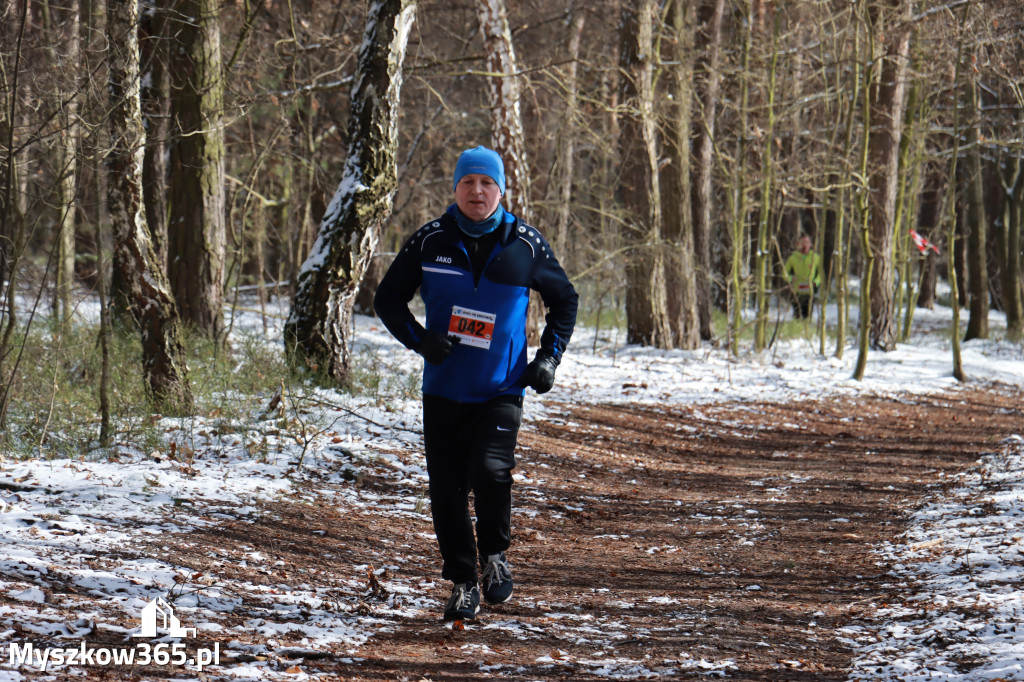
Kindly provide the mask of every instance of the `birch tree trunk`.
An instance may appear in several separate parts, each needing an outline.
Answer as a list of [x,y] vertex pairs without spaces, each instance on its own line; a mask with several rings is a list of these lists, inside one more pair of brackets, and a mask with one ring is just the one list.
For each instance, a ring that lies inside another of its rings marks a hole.
[[725,0],[709,0],[701,5],[698,18],[701,28],[697,33],[699,44],[696,50],[697,58],[694,69],[694,84],[698,109],[693,118],[693,180],[691,184],[695,264],[695,279],[700,338],[704,340],[712,339],[711,252],[711,221],[713,202],[713,168],[715,128],[717,114],[719,82],[719,56]]
[[493,148],[503,158],[506,175],[506,204],[511,212],[528,222],[532,222],[530,195],[529,171],[525,146],[525,138],[520,107],[520,84],[516,75],[518,68],[506,11],[504,0],[480,0],[478,7],[485,50],[487,71],[494,75],[486,78],[491,109],[491,132]]
[[307,368],[316,375],[343,385],[350,383],[352,309],[362,278],[370,263],[382,226],[391,214],[397,183],[398,110],[404,57],[415,11],[415,0],[379,0],[370,6],[351,96],[348,153],[340,183],[322,221],[316,241],[299,274],[298,284],[284,333],[286,351],[293,366]]
[[109,175],[107,199],[114,238],[113,267],[119,274],[130,311],[141,328],[144,378],[154,400],[163,409],[177,412],[186,409],[191,403],[184,349],[180,340],[180,320],[165,274],[156,257],[145,219],[142,195],[142,165],[144,150],[144,134],[141,117],[138,30],[138,5],[136,0],[107,0],[108,81],[111,109],[109,119],[110,148],[107,161]]
[[869,167],[872,171],[870,182],[870,246],[874,260],[870,285],[870,343],[872,348],[885,351],[894,350],[897,337],[894,302],[893,233],[895,224],[899,183],[899,151],[906,99],[907,66],[911,31],[899,23],[909,19],[912,6],[908,0],[880,0],[870,8],[873,27],[879,37],[884,37],[885,53],[882,57],[881,72],[871,91],[871,126],[869,146]]
[[171,75],[170,205],[168,231],[168,271],[173,292],[180,308],[182,319],[213,339],[219,338],[223,326],[223,292],[225,272],[226,236],[224,195],[224,144],[222,124],[223,90],[218,4],[216,0],[176,0],[168,18],[168,35],[173,36],[170,65]]
[[621,177],[619,189],[625,214],[623,218],[624,240],[631,248],[626,263],[627,290],[626,295],[627,342],[658,347],[669,347],[672,333],[667,324],[667,315],[661,205],[656,130],[653,108],[652,59],[653,51],[652,25],[656,9],[652,0],[642,0],[637,3],[624,3],[620,16],[620,102],[627,112],[622,118],[620,139]]

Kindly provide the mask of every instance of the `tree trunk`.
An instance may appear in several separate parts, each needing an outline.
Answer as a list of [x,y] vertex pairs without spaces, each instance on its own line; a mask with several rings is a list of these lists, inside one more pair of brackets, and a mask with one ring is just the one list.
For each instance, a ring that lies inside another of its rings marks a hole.
[[[841,164],[841,170],[835,174],[839,181],[833,195],[836,218],[833,265],[830,269],[829,278],[835,282],[835,298],[837,307],[836,324],[836,342],[834,355],[838,360],[843,358],[847,341],[848,318],[849,314],[848,277],[853,234],[855,229],[848,199],[853,178],[853,170],[849,164]],[[863,41],[862,22],[856,22],[853,28],[854,32],[853,47],[851,52],[854,63],[854,77],[846,108],[843,141],[840,158],[845,159],[852,158],[855,147],[854,132],[858,109],[863,99],[863,90],[867,84],[870,59],[861,59]],[[861,158],[866,158],[863,152]]]
[[224,145],[222,125],[223,86],[218,8],[217,0],[177,0],[168,18],[168,34],[175,37],[171,52],[171,75],[170,206],[168,232],[168,270],[173,291],[180,307],[182,319],[215,340],[222,332],[226,241],[224,194]]
[[191,404],[184,350],[180,340],[180,323],[176,306],[163,270],[157,260],[145,220],[142,196],[142,165],[144,150],[144,135],[141,113],[138,32],[138,3],[134,0],[107,0],[108,80],[111,110],[109,117],[110,148],[108,156],[109,181],[107,198],[114,237],[114,269],[118,271],[130,311],[141,327],[144,378],[153,398],[162,409],[182,412]]
[[[492,146],[504,161],[506,176],[505,204],[512,213],[528,223],[533,223],[530,180],[520,102],[520,83],[517,74],[518,68],[505,6],[505,0],[481,0],[478,5],[488,73],[498,74],[487,78],[489,102],[491,109],[491,128]],[[527,323],[527,339],[530,344],[539,344],[543,305],[535,291],[531,292]]]
[[566,258],[572,212],[573,180],[575,161],[576,126],[578,115],[578,61],[581,41],[586,15],[584,11],[575,11],[570,22],[567,50],[570,61],[565,67],[564,86],[566,94],[565,109],[560,119],[555,156],[551,176],[554,189],[554,233],[550,238],[557,257]]
[[913,265],[917,252],[910,234],[921,201],[925,162],[925,147],[926,137],[923,132],[923,123],[926,113],[926,104],[920,96],[920,85],[915,83],[910,92],[906,115],[905,130],[901,146],[901,175],[903,179],[900,185],[898,202],[899,208],[897,223],[897,255],[901,276],[897,310],[903,310],[903,324],[899,337],[900,343],[909,340],[919,291],[915,286]]
[[[51,48],[49,52],[54,70],[67,76],[65,82],[57,89],[56,97],[65,104],[58,118],[60,128],[57,155],[59,206],[60,213],[58,223],[54,309],[60,322],[62,336],[67,336],[71,326],[73,285],[75,272],[75,242],[77,195],[77,171],[79,128],[78,114],[79,104],[78,90],[79,58],[79,26],[80,10],[78,0],[71,0],[66,8],[50,8],[50,34],[61,36],[61,50]],[[66,16],[65,22],[58,21],[54,14]],[[62,29],[57,28],[57,24],[64,24]]]
[[969,109],[972,117],[967,131],[968,145],[966,158],[967,212],[967,275],[969,315],[965,340],[988,338],[989,290],[989,280],[987,268],[987,224],[985,208],[985,190],[981,159],[980,104],[976,78],[970,74]]
[[653,110],[652,57],[653,44],[652,29],[655,7],[652,0],[641,0],[635,7],[633,3],[624,3],[620,16],[620,102],[630,113],[622,117],[620,140],[621,178],[619,189],[624,213],[625,243],[631,246],[626,265],[627,288],[626,293],[627,342],[664,348],[671,344],[671,333],[667,320],[661,205],[656,130]]
[[1021,232],[1024,215],[1024,170],[1021,158],[1019,154],[1004,166],[1004,195],[998,247],[1007,333],[1007,337],[1013,341],[1019,341],[1024,333],[1024,298],[1021,281]]
[[742,39],[739,56],[741,68],[738,78],[739,82],[738,107],[738,138],[736,144],[735,161],[727,171],[729,178],[729,230],[730,242],[729,275],[727,292],[728,322],[728,342],[731,354],[737,356],[739,351],[739,337],[743,324],[743,311],[747,299],[748,243],[747,209],[748,199],[746,171],[748,150],[747,141],[751,137],[750,122],[751,59],[753,47],[753,22],[749,19],[756,15],[753,3],[748,0],[744,3],[747,9],[746,19],[741,29]]
[[[6,87],[0,89],[0,149],[4,155],[0,159],[0,301],[6,311],[6,315],[0,315],[0,339],[6,339],[14,325],[16,298],[14,294],[15,268],[21,246],[22,218],[19,206],[21,194],[18,189],[18,157],[16,150],[19,109],[19,93],[21,86],[22,45],[28,22],[28,3],[24,3],[16,11],[14,2],[3,0],[3,16],[12,18],[0,23],[0,36],[5,44],[13,47],[13,64],[8,73],[4,73]],[[0,369],[6,356],[6,344],[0,342]],[[4,373],[0,370],[0,381],[4,380]]]
[[143,85],[141,92],[142,107],[146,132],[146,143],[143,167],[143,187],[146,216],[158,261],[167,268],[167,147],[170,82],[167,61],[169,52],[166,46],[168,39],[166,28],[166,3],[160,2],[141,17],[141,30],[140,49],[142,57]]
[[909,19],[912,5],[908,0],[879,0],[870,9],[873,27],[886,46],[879,77],[871,92],[871,128],[869,145],[871,201],[870,247],[875,260],[872,270],[870,305],[871,326],[870,333],[871,348],[890,352],[895,349],[896,329],[894,301],[893,234],[895,223],[899,182],[899,153],[906,98],[906,86],[910,31],[899,23]]
[[397,184],[396,152],[398,143],[397,126],[403,61],[415,11],[415,0],[384,0],[373,5],[368,16],[351,97],[348,153],[340,184],[323,219],[313,249],[301,268],[290,315],[284,330],[286,351],[293,366],[307,368],[321,379],[329,379],[343,385],[350,383],[352,307],[364,274],[372,258],[383,223],[390,217]]
[[773,147],[775,134],[775,96],[778,55],[776,40],[776,30],[773,25],[770,42],[771,51],[768,69],[768,77],[764,105],[765,117],[762,121],[764,128],[764,142],[761,153],[761,173],[760,206],[757,231],[757,248],[754,259],[755,265],[756,309],[754,340],[755,351],[760,351],[767,347],[767,328],[772,287],[770,280],[770,253],[769,248],[772,216],[770,211],[774,189]]
[[29,21],[29,3],[25,2],[17,13],[13,7],[0,5],[6,16],[16,20],[0,22],[0,33],[6,44],[14,47],[14,62],[10,75],[5,75],[7,88],[1,88],[3,107],[0,126],[4,156],[0,170],[0,260],[0,305],[4,308],[0,318],[0,432],[5,431],[18,361],[9,362],[13,344],[13,335],[18,323],[17,281],[19,264],[25,241],[24,199],[26,195],[24,184],[26,176],[20,165],[16,145],[19,141],[15,131],[25,124],[20,104],[23,49],[23,43]]
[[698,110],[693,122],[693,181],[691,185],[695,263],[695,277],[700,337],[706,341],[712,338],[711,252],[712,216],[714,199],[712,182],[715,127],[717,114],[719,81],[719,54],[721,39],[721,27],[726,0],[709,0],[701,4],[698,20],[702,28],[697,33],[696,61],[694,71],[694,85]]
[[[942,212],[942,199],[941,195],[943,182],[939,171],[930,171],[924,183],[917,223],[917,230],[924,237],[937,244],[941,242],[940,235]],[[921,274],[918,298],[916,304],[919,308],[933,309],[935,304],[938,258],[934,251],[929,250],[921,261]]]
[[[855,199],[863,261],[859,302],[857,339],[858,351],[853,377],[857,382],[864,378],[870,346],[872,318],[870,314],[873,278],[877,256],[872,243],[872,201],[869,174],[872,146],[872,130],[875,125],[874,116],[873,96],[878,86],[877,80],[880,76],[874,64],[876,36],[869,29],[867,50],[860,71],[862,84],[859,90],[862,100],[862,141]],[[848,258],[850,249],[846,249]],[[853,230],[851,225],[851,240]]]
[[952,374],[960,382],[966,381],[966,374],[963,369],[960,338],[960,307],[959,278],[956,265],[958,214],[956,196],[958,169],[962,133],[959,95],[964,63],[964,47],[966,39],[966,25],[970,5],[966,4],[963,10],[959,26],[956,58],[952,92],[953,125],[952,130],[953,145],[948,174],[948,190],[945,197],[945,210],[947,223],[947,277],[950,285],[952,320],[950,339],[952,360]]
[[695,19],[692,5],[684,0],[673,0],[668,16],[671,43],[673,47],[662,61],[674,62],[668,79],[672,94],[665,124],[668,161],[661,166],[662,212],[668,253],[665,264],[667,317],[671,336],[668,347],[694,349],[700,345],[700,329],[697,300],[691,196],[691,164],[690,133],[692,125],[692,90],[693,68],[690,60],[693,50]]
[[528,222],[532,221],[530,194],[529,171],[525,146],[525,138],[520,107],[520,84],[516,74],[518,69],[505,7],[505,0],[481,0],[478,4],[488,73],[497,74],[487,78],[489,101],[491,108],[491,135],[494,148],[504,161],[506,176],[505,203],[511,212]]

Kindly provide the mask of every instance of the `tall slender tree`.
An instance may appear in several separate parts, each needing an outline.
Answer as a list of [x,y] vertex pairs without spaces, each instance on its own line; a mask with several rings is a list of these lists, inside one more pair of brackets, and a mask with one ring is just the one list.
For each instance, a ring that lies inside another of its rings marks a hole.
[[695,99],[697,110],[693,117],[693,178],[691,185],[695,262],[695,277],[700,337],[705,340],[712,339],[711,253],[712,233],[714,145],[719,86],[719,58],[725,0],[703,0],[698,11],[699,30],[696,35],[694,78]]
[[763,94],[762,108],[763,142],[761,153],[761,173],[760,202],[756,238],[756,251],[754,255],[754,277],[756,312],[754,335],[754,347],[757,352],[767,347],[767,330],[772,286],[770,245],[774,238],[772,226],[773,219],[771,210],[773,201],[775,164],[774,155],[776,112],[776,92],[779,51],[777,47],[778,18],[773,16],[772,26],[767,29],[770,33],[769,43],[770,47],[766,62],[767,72],[767,86]]
[[345,385],[350,381],[352,311],[361,281],[373,255],[382,225],[390,217],[397,183],[396,151],[398,143],[397,122],[403,63],[416,5],[415,0],[377,0],[369,9],[351,97],[348,150],[341,181],[321,223],[316,242],[301,269],[290,315],[284,329],[285,349],[293,366],[305,367],[319,377]]
[[568,21],[569,31],[567,42],[568,63],[559,78],[565,93],[565,108],[559,120],[559,125],[555,146],[555,154],[549,187],[549,203],[554,203],[553,214],[553,233],[549,238],[558,257],[565,257],[572,214],[573,188],[577,134],[575,129],[578,124],[579,113],[579,87],[578,70],[581,41],[587,13],[576,7]]
[[982,161],[981,104],[976,72],[969,72],[966,76],[968,80],[967,100],[970,117],[967,130],[966,169],[966,201],[967,205],[966,228],[968,232],[967,245],[967,286],[969,317],[964,340],[988,338],[989,290],[987,239],[988,227],[985,208],[985,180]]
[[[58,118],[59,132],[59,141],[57,149],[57,161],[60,217],[58,222],[55,306],[64,336],[69,332],[72,318],[72,295],[75,267],[75,244],[78,166],[78,145],[80,125],[78,119],[79,99],[79,0],[71,0],[65,8],[51,7],[48,15],[52,23],[56,24],[57,15],[63,16],[60,46],[51,46],[50,55],[56,72],[66,75],[66,80],[58,89],[56,96],[63,106]],[[51,35],[57,36],[56,25]]]

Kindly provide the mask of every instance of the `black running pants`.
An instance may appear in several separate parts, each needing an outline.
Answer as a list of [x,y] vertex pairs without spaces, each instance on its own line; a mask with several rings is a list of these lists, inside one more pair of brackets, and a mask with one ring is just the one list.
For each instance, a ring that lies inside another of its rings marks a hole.
[[[458,583],[476,580],[477,556],[503,552],[509,548],[511,536],[511,500],[512,470],[515,465],[514,451],[522,415],[523,396],[501,396],[482,403],[462,403],[430,395],[423,397],[424,439],[433,522],[443,561],[442,578]],[[474,492],[474,503],[477,520],[475,537],[468,501],[470,491]]]

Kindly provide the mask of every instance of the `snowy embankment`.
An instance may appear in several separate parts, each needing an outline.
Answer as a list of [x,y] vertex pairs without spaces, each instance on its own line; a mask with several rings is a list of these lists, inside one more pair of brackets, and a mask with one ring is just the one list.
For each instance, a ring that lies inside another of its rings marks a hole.
[[[322,504],[315,492],[319,483],[348,480],[355,462],[421,492],[383,500],[363,492],[332,500],[401,520],[403,514],[423,514],[424,472],[419,450],[419,405],[410,398],[359,397],[312,389],[273,415],[260,415],[269,396],[252,399],[252,421],[227,427],[216,420],[161,420],[164,444],[150,453],[122,446],[74,460],[28,461],[0,460],[0,594],[0,642],[63,641],[75,646],[84,638],[123,637],[138,630],[140,609],[157,597],[166,597],[202,641],[204,633],[231,638],[225,650],[235,661],[229,674],[234,678],[269,679],[278,675],[265,665],[276,633],[302,631],[307,647],[327,646],[358,659],[359,647],[383,625],[380,618],[438,606],[423,597],[424,584],[388,583],[394,598],[370,615],[337,607],[336,593],[358,594],[366,588],[365,579],[335,585],[332,590],[304,583],[283,591],[252,584],[231,584],[183,569],[169,552],[159,552],[161,538],[236,520],[251,522],[259,516],[257,505],[287,498]],[[907,585],[906,601],[883,608],[878,626],[845,632],[856,651],[855,678],[962,679],[943,660],[976,662],[972,679],[1023,678],[1024,628],[1018,628],[1022,607],[1014,589],[1024,581],[1024,422],[1015,440],[993,445],[993,454],[961,482],[963,491],[918,513],[909,535],[878,551],[898,566],[892,581]],[[558,372],[558,386],[546,398],[555,403],[628,402],[668,403],[789,401],[840,395],[928,393],[956,390],[947,341],[937,337],[920,337],[890,353],[871,353],[864,382],[850,380],[857,350],[848,347],[843,360],[819,356],[809,341],[785,342],[763,355],[731,359],[721,350],[667,352],[620,345],[613,334],[580,330]],[[976,340],[963,346],[964,369],[972,381],[1024,387],[1024,356],[1019,345]],[[373,319],[358,318],[358,354],[400,373],[415,374],[418,357],[399,347]],[[261,617],[230,624],[224,619],[241,605],[243,594],[247,603],[266,602]],[[31,666],[10,661],[5,647],[0,664],[0,681],[20,680]],[[536,397],[527,401],[526,421],[544,418],[547,407]],[[253,565],[268,563],[266,558],[242,545],[237,548]],[[253,630],[267,637],[265,645],[246,644]],[[210,555],[212,576],[223,557]],[[299,610],[311,615],[298,624],[292,616]],[[255,320],[240,320],[247,328],[261,328]],[[609,669],[612,678],[628,674]]]

